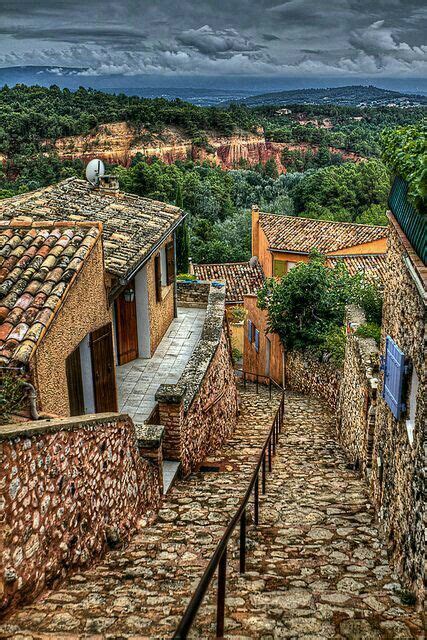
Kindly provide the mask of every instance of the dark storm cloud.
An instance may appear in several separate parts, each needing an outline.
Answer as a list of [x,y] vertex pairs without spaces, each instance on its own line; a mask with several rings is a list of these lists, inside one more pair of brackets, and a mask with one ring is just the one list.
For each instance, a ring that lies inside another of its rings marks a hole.
[[427,52],[425,40],[427,10],[424,1],[409,0],[229,0],[223,3],[213,0],[123,0],[119,2],[111,0],[22,0],[15,2],[0,0],[0,65],[43,64],[91,68],[89,73],[101,74],[112,73],[135,74],[141,73],[220,74],[344,75],[425,75]]

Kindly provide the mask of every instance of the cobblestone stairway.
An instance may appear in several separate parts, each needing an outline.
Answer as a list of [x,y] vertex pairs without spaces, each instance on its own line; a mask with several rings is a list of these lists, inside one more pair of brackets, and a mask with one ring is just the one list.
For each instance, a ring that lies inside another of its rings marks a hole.
[[[396,591],[399,587],[390,571],[378,534],[363,482],[347,466],[344,456],[334,440],[331,417],[321,403],[309,398],[289,394],[284,427],[272,473],[268,476],[267,495],[261,498],[260,527],[248,529],[247,574],[237,575],[237,543],[231,542],[226,608],[226,635],[243,639],[316,638],[423,638],[421,620],[411,607],[404,606]],[[70,578],[61,587],[16,613],[0,627],[0,638],[18,639],[73,638],[170,638],[226,524],[236,509],[267,433],[278,402],[269,402],[265,391],[259,396],[249,391],[243,394],[242,415],[233,437],[222,450],[205,461],[204,466],[212,471],[195,474],[188,480],[177,482],[166,497],[157,522],[137,533],[126,549],[111,552],[95,567]],[[215,584],[211,589],[199,613],[193,633],[194,638],[214,637]]]

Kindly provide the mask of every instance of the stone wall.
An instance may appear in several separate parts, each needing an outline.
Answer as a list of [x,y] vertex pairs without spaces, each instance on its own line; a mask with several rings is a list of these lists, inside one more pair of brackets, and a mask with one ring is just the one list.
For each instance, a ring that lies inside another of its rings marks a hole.
[[0,566],[0,612],[32,599],[46,587],[50,587],[70,571],[87,566],[108,548],[126,542],[137,526],[138,521],[144,513],[155,512],[160,506],[162,481],[161,476],[161,446],[159,433],[156,442],[144,432],[136,435],[134,425],[127,415],[116,414],[98,414],[90,416],[37,421],[0,426],[0,484],[3,488],[1,503],[2,562]]
[[426,364],[427,360],[426,331],[427,268],[417,256],[391,213],[387,270],[388,274],[385,285],[381,353],[385,352],[385,339],[388,334],[403,352],[407,360],[409,368],[405,381],[403,400],[407,407],[399,421],[395,419],[381,395],[383,384],[383,373],[380,377],[379,394],[374,441],[374,461],[372,479],[372,494],[383,525],[388,544],[390,557],[406,588],[418,595],[421,603],[423,596],[423,577],[425,553],[424,540],[424,526],[425,508],[423,491],[424,474],[423,470],[426,415],[427,381]]
[[374,432],[379,368],[379,350],[373,338],[362,338],[355,334],[359,326],[363,325],[366,321],[363,311],[353,306],[349,306],[346,313],[347,329],[347,337],[338,412],[339,418],[338,433],[340,441],[345,449],[348,456],[356,468],[361,468],[364,473],[369,476],[372,463],[372,452]]
[[177,280],[177,297],[179,305],[182,306],[201,308],[205,308],[208,302],[210,287],[210,282],[206,281],[181,281]]
[[[147,279],[150,333],[150,351],[152,356],[157,348],[173,320],[175,312],[174,297],[174,285],[172,284],[166,286],[162,286],[162,297],[161,301],[157,301],[156,296],[155,269],[155,256],[153,255],[147,264]],[[173,235],[170,235],[161,246],[163,249],[167,243],[173,240]]]
[[325,400],[332,411],[336,411],[338,406],[340,387],[342,376],[342,370],[330,363],[321,361],[317,358],[306,352],[291,351],[285,354],[285,388],[293,391],[312,395],[317,398]]
[[[59,310],[37,348],[30,362],[31,377],[37,390],[39,410],[44,413],[68,416],[70,412],[66,368],[66,359],[89,333],[111,322],[111,317],[107,299],[104,276],[102,240],[100,236]],[[84,308],[81,307],[84,300]]]
[[205,321],[201,337],[178,383],[174,385],[161,385],[157,391],[156,398],[159,404],[159,421],[165,428],[165,456],[181,461],[183,475],[187,475],[200,464],[206,455],[220,446],[233,431],[236,421],[238,409],[238,397],[231,354],[231,347],[225,315],[225,287],[219,290],[211,286]]

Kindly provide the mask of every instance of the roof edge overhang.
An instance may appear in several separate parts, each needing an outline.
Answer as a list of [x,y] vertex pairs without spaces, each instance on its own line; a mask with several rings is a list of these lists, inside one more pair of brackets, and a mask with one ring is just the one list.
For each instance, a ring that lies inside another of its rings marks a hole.
[[117,298],[127,285],[135,276],[164,242],[170,234],[174,232],[182,223],[188,215],[188,212],[183,212],[183,215],[169,227],[169,228],[150,249],[136,265],[131,268],[125,276],[119,277],[114,272],[110,271],[109,272],[114,278],[118,278],[118,284],[110,290],[109,299],[110,304]]

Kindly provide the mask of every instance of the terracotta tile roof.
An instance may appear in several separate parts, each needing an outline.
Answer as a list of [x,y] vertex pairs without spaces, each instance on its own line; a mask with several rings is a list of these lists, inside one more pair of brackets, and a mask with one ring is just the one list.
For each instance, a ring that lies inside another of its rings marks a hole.
[[338,222],[260,213],[259,218],[261,227],[266,235],[271,249],[283,251],[293,251],[303,253],[308,253],[314,249],[327,253],[348,248],[387,237],[387,227]]
[[243,263],[203,264],[194,265],[194,272],[198,279],[210,281],[221,279],[226,281],[226,303],[233,303],[243,302],[243,294],[254,293],[262,286],[264,279],[264,275],[261,266],[258,264],[252,268],[247,261]]
[[387,255],[385,254],[369,255],[339,256],[328,258],[327,263],[329,266],[334,267],[341,261],[346,265],[348,270],[351,275],[355,275],[357,273],[364,272],[368,281],[384,285],[386,278],[386,271]]
[[83,224],[61,223],[51,224],[41,223],[25,224],[0,220],[0,366],[16,363],[23,364],[28,362],[36,346],[41,339],[95,243],[101,232],[101,224]]
[[120,278],[125,278],[148,257],[150,250],[154,248],[182,216],[182,211],[177,207],[153,200],[122,192],[110,192],[93,188],[87,181],[74,178],[69,178],[55,185],[26,194],[22,194],[0,201],[0,219],[29,216],[37,220],[47,220],[97,221],[103,223],[103,232],[105,263],[107,271]]

